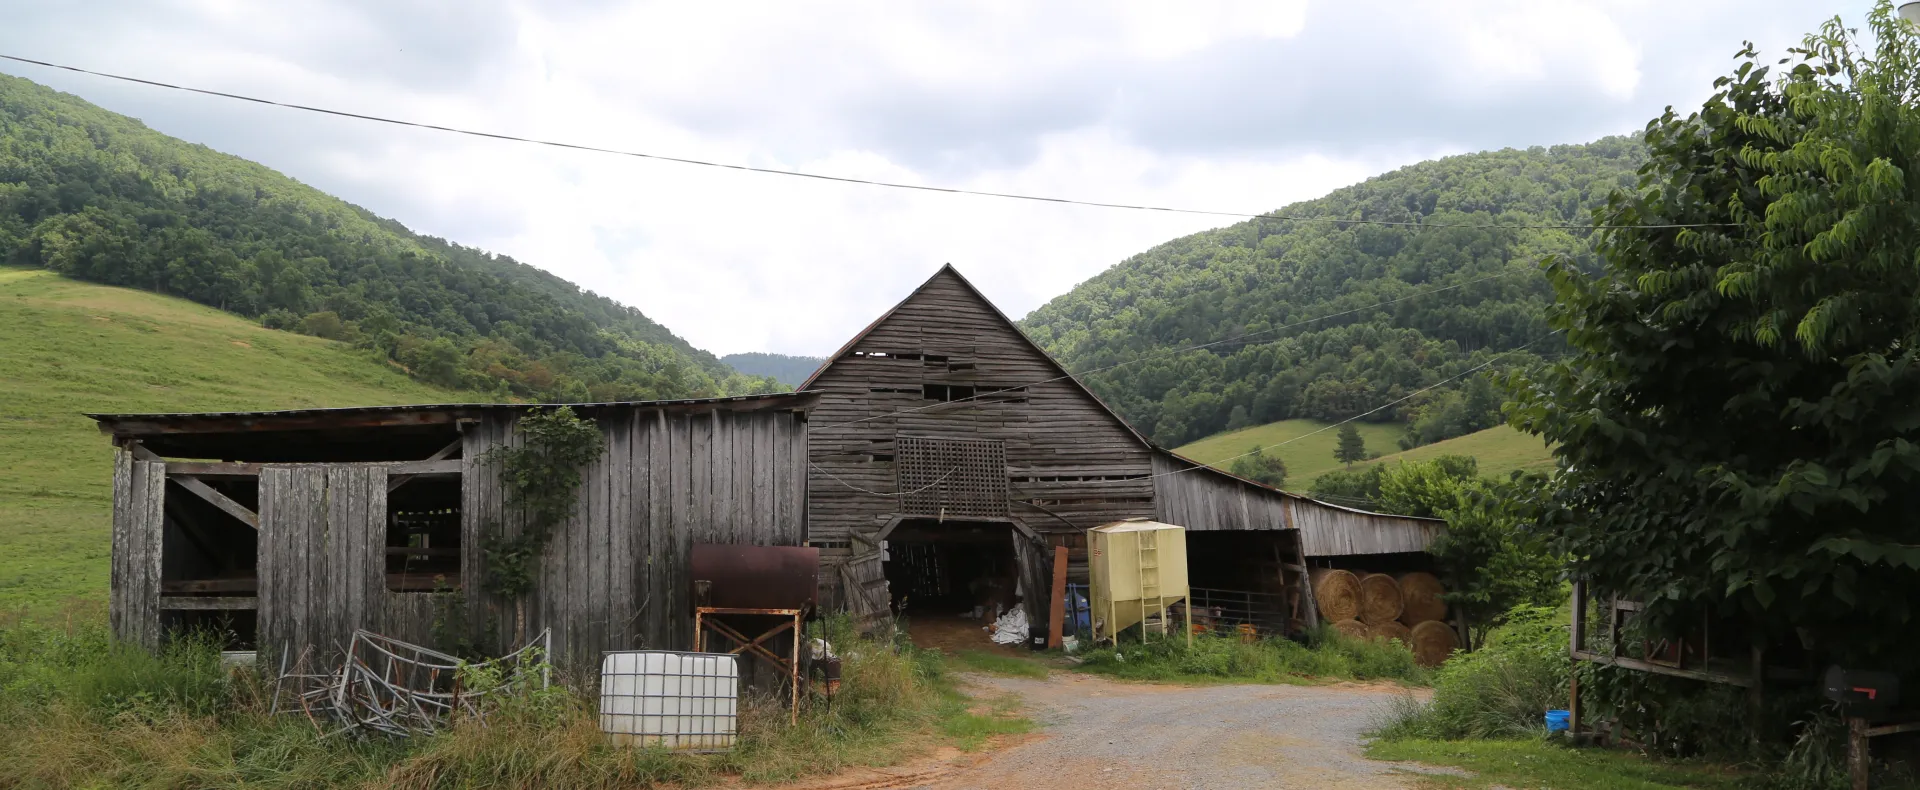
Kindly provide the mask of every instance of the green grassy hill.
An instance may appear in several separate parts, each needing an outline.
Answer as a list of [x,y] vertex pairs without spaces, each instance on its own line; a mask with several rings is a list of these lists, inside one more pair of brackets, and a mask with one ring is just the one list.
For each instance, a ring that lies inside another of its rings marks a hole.
[[[1279,456],[1286,464],[1288,472],[1285,488],[1304,492],[1318,475],[1342,466],[1333,456],[1338,434],[1336,430],[1317,431],[1328,426],[1328,422],[1306,419],[1290,419],[1214,435],[1177,448],[1174,451],[1196,461],[1225,467],[1232,462],[1223,460],[1244,454],[1255,446],[1269,447],[1293,439],[1286,445],[1264,451]],[[1382,453],[1398,449],[1396,441],[1404,429],[1399,423],[1358,423],[1359,431],[1369,451]]]
[[82,411],[194,411],[441,402],[472,397],[415,382],[402,370],[342,343],[262,328],[245,319],[182,300],[134,290],[84,283],[39,270],[0,267],[0,470],[0,609],[48,609],[74,596],[104,599],[107,585],[111,504],[111,446]]
[[[1332,455],[1337,441],[1337,429],[1313,433],[1329,423],[1303,419],[1281,421],[1216,435],[1179,447],[1175,451],[1194,460],[1225,467],[1231,462],[1224,460],[1244,453],[1256,445],[1265,446],[1306,436],[1266,452],[1279,455],[1288,466],[1287,490],[1305,492],[1319,475],[1343,467]],[[1483,475],[1502,478],[1515,469],[1544,470],[1551,467],[1551,456],[1539,440],[1504,425],[1389,455],[1356,466],[1426,459],[1446,454],[1475,456]],[[1404,428],[1399,423],[1358,423],[1360,432],[1371,453],[1394,449]]]
[[[1484,476],[1504,479],[1513,470],[1546,471],[1552,469],[1552,456],[1541,439],[1520,432],[1508,426],[1502,425],[1376,459],[1367,463],[1390,463],[1427,460],[1439,455],[1467,455],[1477,459],[1479,472]],[[1301,481],[1304,488],[1311,481]]]

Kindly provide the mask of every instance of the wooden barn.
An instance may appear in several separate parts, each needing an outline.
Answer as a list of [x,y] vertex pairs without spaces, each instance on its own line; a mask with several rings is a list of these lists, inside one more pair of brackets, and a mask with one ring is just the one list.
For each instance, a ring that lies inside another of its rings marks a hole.
[[[481,592],[487,567],[481,537],[498,524],[513,528],[488,451],[515,440],[515,425],[528,406],[448,404],[242,413],[91,415],[116,444],[110,622],[118,638],[153,647],[172,629],[213,626],[229,632],[234,649],[338,651],[356,627],[427,645],[461,635],[484,649],[503,649],[515,630],[515,607]],[[541,558],[536,590],[524,601],[525,633],[551,629],[556,663],[577,670],[595,668],[603,649],[689,649],[692,639],[689,556],[695,542],[801,546],[805,536],[807,415],[817,397],[803,393],[716,399],[571,405],[600,428],[604,451],[583,472],[576,514],[558,528]]]
[[1344,508],[1286,493],[1185,459],[1156,445],[1122,419],[1031,340],[951,266],[946,266],[839,349],[800,389],[821,393],[809,429],[808,541],[821,549],[825,597],[860,616],[879,617],[896,610],[933,615],[969,612],[976,606],[1024,600],[1030,622],[1046,623],[1049,587],[1055,547],[1068,548],[1070,580],[1085,580],[1086,529],[1130,518],[1146,518],[1186,527],[1192,583],[1297,622],[1311,618],[1305,567],[1365,555],[1373,565],[1414,564],[1444,523]]

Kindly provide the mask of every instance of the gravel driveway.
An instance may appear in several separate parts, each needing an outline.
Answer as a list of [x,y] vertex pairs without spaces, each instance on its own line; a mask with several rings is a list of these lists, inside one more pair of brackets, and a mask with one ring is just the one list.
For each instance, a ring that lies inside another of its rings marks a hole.
[[1122,683],[1076,673],[1056,672],[1047,680],[970,676],[979,696],[1013,692],[1028,702],[1029,714],[1041,725],[1039,738],[992,754],[928,782],[903,785],[948,790],[1009,790],[1028,787],[1126,790],[1153,788],[1408,788],[1418,766],[1371,761],[1360,756],[1361,733],[1372,726],[1398,689],[1350,684],[1306,687],[1261,685],[1190,687]]

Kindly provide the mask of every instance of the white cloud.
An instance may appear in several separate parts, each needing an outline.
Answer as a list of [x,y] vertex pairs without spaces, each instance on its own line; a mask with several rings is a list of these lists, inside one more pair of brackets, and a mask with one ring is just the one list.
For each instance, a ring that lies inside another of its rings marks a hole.
[[[1777,50],[1827,15],[1860,16],[1862,0],[1823,9],[1801,3],[1503,0],[1448,3],[1158,2],[817,3],[487,2],[349,3],[186,0],[84,9],[0,0],[0,51],[296,102],[616,148],[902,182],[1248,212],[1272,209],[1425,157],[1489,147],[1573,142],[1636,129],[1664,105],[1697,102],[1743,38]],[[1117,261],[1163,240],[1231,221],[850,186],[519,145],[314,116],[7,65],[2,69],[67,89],[175,135],[262,162],[424,232],[508,254],[632,305],[708,350],[827,353],[943,263],[951,261],[1016,317]]]

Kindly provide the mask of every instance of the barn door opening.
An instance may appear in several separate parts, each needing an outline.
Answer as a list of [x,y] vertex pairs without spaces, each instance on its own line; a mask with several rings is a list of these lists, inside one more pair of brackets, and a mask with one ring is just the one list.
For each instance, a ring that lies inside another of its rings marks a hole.
[[1028,594],[1021,576],[1021,564],[1014,548],[1021,537],[1005,522],[971,522],[912,519],[901,522],[888,536],[884,571],[893,609],[904,617],[909,635],[921,647],[938,647],[947,651],[991,648],[985,628],[1001,615],[1021,606]]

